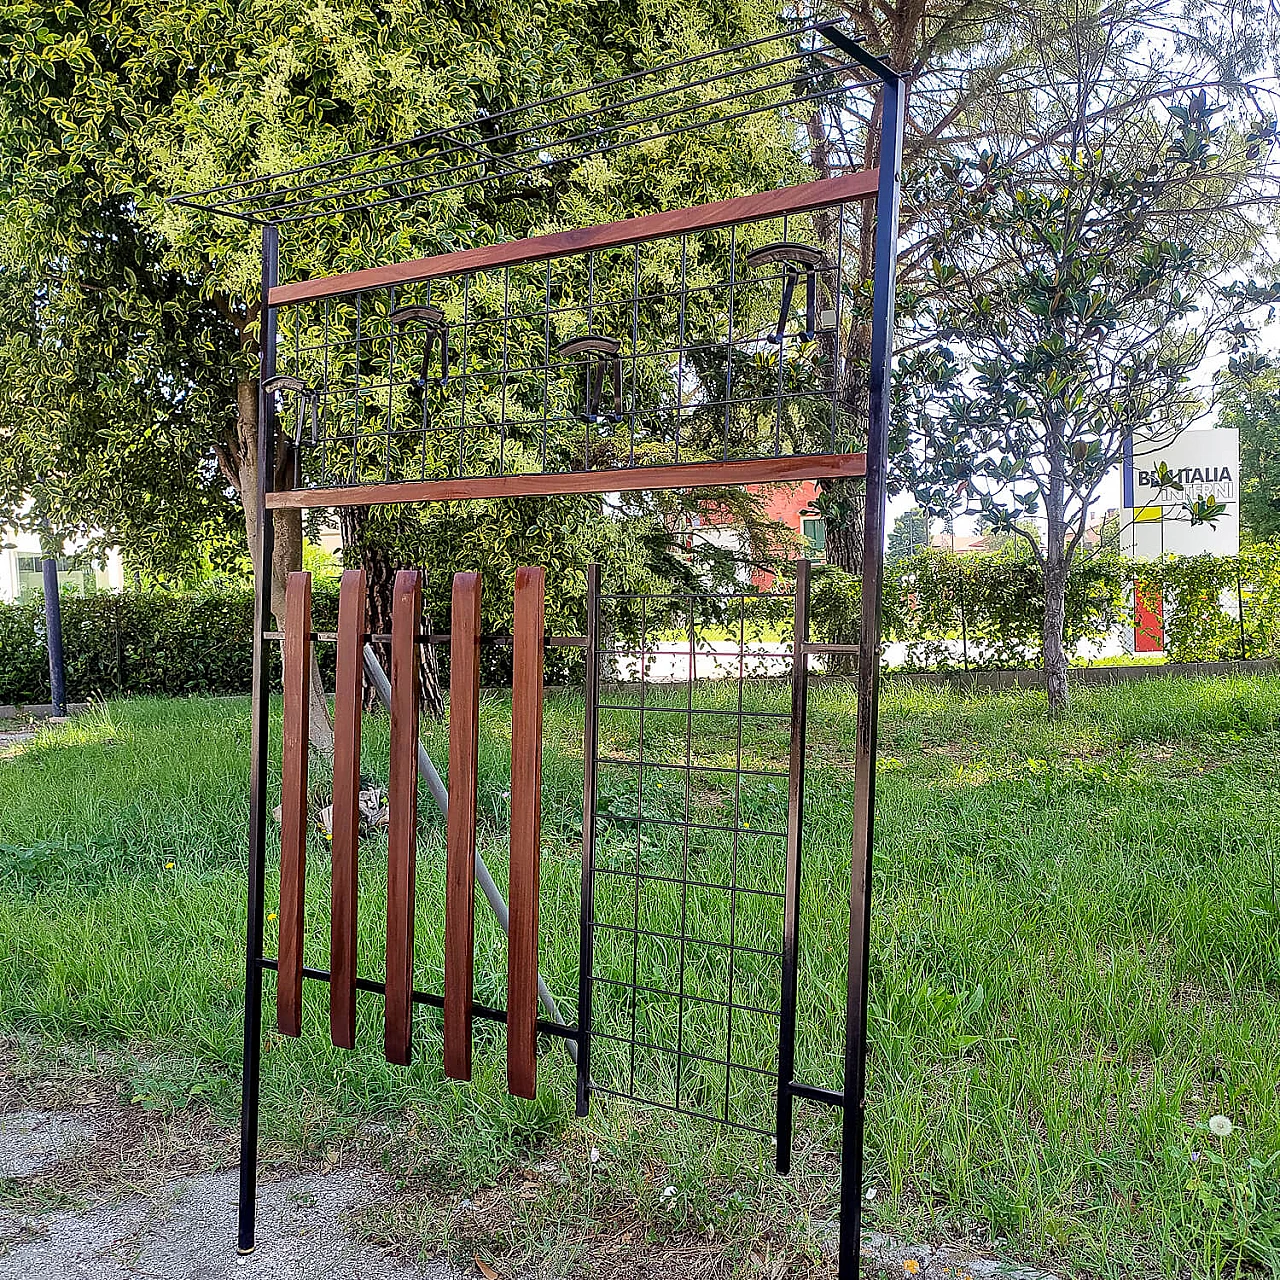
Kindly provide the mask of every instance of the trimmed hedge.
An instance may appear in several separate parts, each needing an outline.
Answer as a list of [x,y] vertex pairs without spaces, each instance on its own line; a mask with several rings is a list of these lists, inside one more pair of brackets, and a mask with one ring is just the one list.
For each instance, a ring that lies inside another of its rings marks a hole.
[[[94,695],[130,694],[141,695],[238,694],[250,691],[252,666],[253,590],[225,589],[192,593],[97,593],[84,596],[64,596],[61,603],[68,698],[79,701]],[[50,698],[43,598],[0,606],[0,704],[43,703]],[[313,615],[317,629],[336,628],[337,581],[317,577],[313,584]],[[325,679],[332,680],[332,645],[318,648]],[[270,646],[270,660],[278,669],[278,648]]]
[[[79,701],[94,695],[243,694],[249,692],[252,666],[252,590],[223,588],[194,594],[140,593],[63,596],[62,607],[68,698]],[[1280,542],[1255,544],[1236,557],[1198,556],[1139,566],[1109,552],[1076,562],[1067,591],[1068,644],[1101,639],[1117,625],[1132,625],[1131,591],[1135,580],[1159,587],[1164,597],[1166,651],[1171,662],[1280,656]],[[928,550],[886,566],[884,610],[886,639],[906,643],[908,665],[920,669],[953,669],[963,662],[955,642],[964,636],[970,668],[1028,667],[1039,664],[1042,593],[1036,566],[1025,557],[1006,553],[970,555]],[[42,599],[0,606],[0,704],[48,702],[49,688]],[[815,636],[831,641],[855,635],[858,615],[858,582],[840,570],[823,564],[815,569],[811,610]],[[318,577],[313,580],[313,619],[317,630],[336,629],[338,580]],[[580,678],[579,651],[548,651],[548,681]],[[508,673],[510,651],[498,646],[485,678],[501,681]],[[317,648],[327,687],[332,685],[333,645]],[[278,679],[278,647],[269,647],[273,680]],[[1243,633],[1236,605],[1237,583],[1243,594]]]
[[[1135,563],[1115,553],[1099,553],[1076,561],[1068,585],[1066,642],[1071,649],[1080,641],[1101,641],[1117,626],[1133,626],[1132,589],[1136,581],[1158,588],[1163,596],[1166,654],[1171,662],[1280,657],[1280,541],[1252,545],[1235,557],[1202,556],[1171,559],[1160,564]],[[909,668],[936,670],[956,669],[964,661],[957,641],[964,640],[970,669],[1039,666],[1043,592],[1038,566],[1023,554],[961,554],[927,549],[886,566],[884,594],[885,640],[905,643]],[[829,641],[856,635],[860,586],[855,578],[829,565],[815,570],[811,611],[815,633]]]

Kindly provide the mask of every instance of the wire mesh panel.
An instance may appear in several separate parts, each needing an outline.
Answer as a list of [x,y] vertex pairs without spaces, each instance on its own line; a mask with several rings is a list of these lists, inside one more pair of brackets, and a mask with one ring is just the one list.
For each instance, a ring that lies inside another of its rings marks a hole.
[[325,489],[392,482],[598,471],[856,452],[863,444],[865,417],[838,390],[858,383],[851,337],[862,319],[857,291],[844,285],[844,205],[576,253],[305,301],[280,309],[274,392],[284,432],[295,444],[295,487]]
[[775,1131],[781,1005],[792,726],[793,596],[790,591],[720,595],[601,595],[599,607],[599,694],[594,806],[591,1074],[593,1089],[769,1135]]

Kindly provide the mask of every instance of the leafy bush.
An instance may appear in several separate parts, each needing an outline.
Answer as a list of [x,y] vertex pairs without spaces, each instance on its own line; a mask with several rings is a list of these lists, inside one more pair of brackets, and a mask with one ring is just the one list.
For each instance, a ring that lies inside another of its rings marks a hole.
[[[253,594],[249,589],[222,589],[193,593],[102,593],[64,597],[61,602],[68,697],[72,700],[118,693],[161,695],[248,693],[252,668]],[[0,607],[0,703],[48,702],[50,696],[42,598]],[[313,616],[318,630],[336,627],[337,583],[330,579],[316,578],[313,584]],[[331,680],[332,646],[320,646],[321,670]],[[269,656],[274,668],[279,658],[274,645]]]
[[[1117,626],[1133,626],[1133,589],[1135,582],[1158,590],[1163,597],[1166,656],[1177,662],[1280,656],[1280,541],[1253,544],[1236,557],[1175,557],[1160,563],[1134,563],[1114,553],[1098,553],[1076,561],[1067,587],[1067,646],[1087,640],[1099,641]],[[958,641],[963,638],[970,668],[1007,668],[1039,665],[1043,598],[1041,573],[1032,559],[1008,552],[963,555],[930,549],[885,565],[884,638],[906,644],[908,666],[923,669],[952,669],[964,661]],[[815,634],[828,641],[857,634],[860,585],[855,577],[831,566],[816,567],[810,604]]]

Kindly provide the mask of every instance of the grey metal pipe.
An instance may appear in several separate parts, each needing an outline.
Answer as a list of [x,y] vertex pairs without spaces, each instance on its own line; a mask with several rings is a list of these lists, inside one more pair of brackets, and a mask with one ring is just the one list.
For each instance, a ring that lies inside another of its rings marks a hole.
[[[475,877],[504,934],[509,936],[509,908],[477,848],[475,855]],[[420,741],[418,747],[418,771],[435,801],[440,812],[448,820],[448,794],[446,786]],[[383,705],[389,710],[391,703],[391,686],[371,644],[365,644],[363,651],[365,672]],[[539,973],[537,984],[538,997],[550,1020],[563,1026],[565,1022],[545,981]],[[565,1043],[572,1060],[576,1063],[578,1046],[575,1041],[566,1039]]]

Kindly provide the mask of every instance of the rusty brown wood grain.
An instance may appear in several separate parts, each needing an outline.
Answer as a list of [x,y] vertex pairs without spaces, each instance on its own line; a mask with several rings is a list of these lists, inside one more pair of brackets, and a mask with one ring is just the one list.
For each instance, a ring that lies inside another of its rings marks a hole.
[[286,613],[283,649],[283,701],[280,886],[277,991],[277,1026],[281,1033],[297,1037],[301,1032],[302,987],[304,958],[306,845],[308,818],[308,775],[310,670],[311,664],[311,577],[309,572],[292,572],[286,581]]
[[460,500],[499,497],[657,490],[859,477],[865,475],[865,454],[850,453],[691,463],[567,472],[410,481],[320,489],[285,490],[268,493],[265,504],[272,509],[341,507],[395,502]]
[[536,1033],[542,752],[545,571],[537,566],[517,569],[514,605],[511,751],[508,979],[507,1018],[507,1083],[510,1094],[531,1099],[536,1095]]
[[450,655],[449,743],[445,944],[444,959],[444,1067],[447,1078],[471,1080],[474,941],[474,869],[477,813],[479,693],[480,689],[479,644],[481,621],[481,579],[479,573],[467,572],[453,576]]
[[357,954],[359,808],[364,634],[367,629],[367,578],[364,570],[348,570],[342,574],[339,599],[334,696],[334,741],[332,805],[331,950],[329,991],[331,1040],[334,1046],[351,1049],[355,1045]]
[[275,307],[372,289],[545,260],[571,254],[616,247],[681,234],[726,227],[750,221],[820,208],[877,194],[879,170],[868,170],[667,212],[655,213],[610,223],[436,255],[424,258],[275,286],[269,293],[270,306]]
[[395,576],[392,607],[391,678],[392,693],[390,738],[386,974],[384,1048],[387,1061],[407,1066],[411,1059],[418,772],[417,759],[420,696],[417,642],[422,606],[421,577],[417,571],[401,570]]

